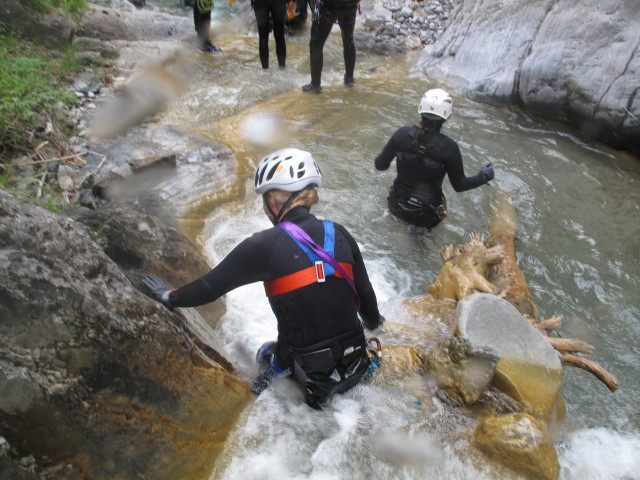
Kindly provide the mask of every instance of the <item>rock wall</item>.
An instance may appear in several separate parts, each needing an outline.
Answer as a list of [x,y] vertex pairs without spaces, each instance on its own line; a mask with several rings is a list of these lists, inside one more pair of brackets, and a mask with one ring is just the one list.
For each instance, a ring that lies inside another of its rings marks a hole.
[[59,215],[20,201],[0,188],[0,404],[0,467],[13,478],[43,478],[54,479],[99,478],[208,479],[218,454],[245,405],[253,399],[247,384],[238,379],[215,339],[214,331],[192,308],[172,312],[140,292],[140,277],[150,272],[162,275],[176,285],[209,269],[195,247],[179,233],[127,204],[95,211],[74,209]]
[[33,41],[37,40],[50,47],[67,44],[71,42],[76,32],[76,27],[73,21],[53,14],[47,14],[39,13],[30,8],[26,8],[23,1],[15,0],[2,0],[0,7],[0,24],[6,25],[10,30],[17,31],[26,38]]
[[446,83],[473,99],[494,104],[520,104],[529,111],[544,117],[568,122],[584,132],[617,148],[640,152],[640,22],[630,20],[640,18],[640,2],[629,0],[584,0],[580,2],[564,0],[465,0],[453,13],[448,26],[435,44],[426,48],[414,69]]

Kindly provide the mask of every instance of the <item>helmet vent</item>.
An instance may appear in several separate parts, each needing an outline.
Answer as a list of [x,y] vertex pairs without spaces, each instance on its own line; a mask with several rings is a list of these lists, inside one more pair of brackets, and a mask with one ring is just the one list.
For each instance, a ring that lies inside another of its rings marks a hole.
[[260,184],[262,184],[264,175],[267,169],[267,164],[265,164],[265,165],[262,169],[260,173],[259,179],[258,182]]
[[279,166],[281,162],[280,161],[273,165],[273,166],[269,171],[268,175],[267,173],[266,181],[272,180],[271,179],[275,173],[278,166]]

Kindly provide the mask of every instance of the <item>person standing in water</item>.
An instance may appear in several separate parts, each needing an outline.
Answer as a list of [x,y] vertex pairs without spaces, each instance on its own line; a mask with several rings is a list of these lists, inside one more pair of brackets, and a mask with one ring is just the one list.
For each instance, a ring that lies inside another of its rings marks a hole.
[[287,4],[285,0],[251,0],[251,5],[255,14],[259,37],[259,53],[261,64],[263,69],[269,69],[269,48],[268,41],[271,28],[270,21],[271,20],[276,47],[276,52],[279,68],[284,70],[286,62],[285,21],[285,17],[287,14]]
[[215,46],[211,43],[210,36],[211,12],[213,8],[213,0],[193,0],[194,23],[198,38],[199,49],[204,53],[221,52],[220,48]]
[[337,22],[341,31],[345,69],[344,82],[345,86],[350,87],[354,86],[354,74],[356,59],[356,49],[353,36],[359,4],[358,0],[317,0],[313,9],[313,18],[309,43],[310,57],[311,83],[301,87],[304,92],[318,94],[322,92],[321,79],[323,64],[323,47],[332,29],[333,24]]
[[342,225],[326,220],[321,221],[310,213],[310,208],[318,202],[317,188],[323,184],[320,169],[309,152],[288,147],[268,155],[260,161],[254,178],[255,192],[262,195],[264,212],[275,227],[254,234],[240,243],[209,273],[176,290],[155,276],[147,276],[142,281],[155,298],[169,308],[197,306],[212,302],[231,290],[261,280],[278,324],[278,340],[265,343],[258,351],[257,358],[261,371],[252,386],[252,391],[259,394],[266,389],[274,378],[290,376],[304,389],[307,404],[316,409],[333,394],[344,392],[360,382],[370,367],[363,325],[372,330],[378,328],[384,321],[378,310],[376,295],[371,284],[357,243]]
[[387,170],[395,157],[396,160],[397,176],[388,193],[388,205],[392,214],[412,225],[429,228],[435,227],[446,217],[447,211],[446,200],[442,190],[442,184],[446,174],[455,192],[462,192],[476,188],[487,183],[494,178],[494,170],[490,163],[485,164],[476,176],[466,177],[459,148],[456,142],[441,133],[442,126],[452,113],[453,102],[451,96],[443,89],[431,89],[426,92],[420,101],[418,112],[421,117],[420,126],[404,126],[396,131],[375,160],[375,168],[380,171]]

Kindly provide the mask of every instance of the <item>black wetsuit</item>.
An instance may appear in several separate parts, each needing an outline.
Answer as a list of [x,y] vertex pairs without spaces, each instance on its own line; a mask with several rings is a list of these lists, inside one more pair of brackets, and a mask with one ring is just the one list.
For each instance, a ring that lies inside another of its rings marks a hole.
[[387,170],[395,157],[397,161],[397,176],[389,192],[388,203],[391,212],[411,224],[430,228],[438,224],[445,216],[445,199],[442,190],[443,176],[448,175],[451,184],[456,192],[462,192],[473,189],[487,182],[480,174],[466,178],[459,148],[455,142],[445,135],[435,131],[427,134],[416,148],[411,147],[420,131],[420,126],[405,126],[397,130],[375,160],[376,170]]
[[315,16],[312,24],[309,47],[310,53],[311,85],[315,87],[321,87],[321,77],[323,66],[323,48],[334,24],[337,20],[341,32],[343,47],[343,54],[345,66],[345,83],[352,83],[356,60],[356,49],[353,36],[356,20],[356,15],[359,2],[350,0],[323,0],[320,7],[320,14]]
[[[357,315],[353,292],[345,280],[330,275],[324,283],[315,283],[281,295],[270,297],[269,301],[278,321],[278,344],[276,348],[276,360],[281,367],[294,369],[292,352],[314,351],[323,346],[331,345],[335,339],[343,340],[357,337],[361,345],[364,340],[363,327]],[[173,307],[192,307],[212,302],[233,289],[253,282],[273,280],[309,267],[312,263],[289,235],[281,228],[273,228],[254,234],[237,245],[213,270],[191,283],[171,293],[169,299]],[[334,257],[337,261],[353,265],[354,281],[361,304],[359,313],[365,326],[370,329],[379,327],[380,317],[376,296],[369,279],[358,245],[345,228],[335,223],[335,252]],[[283,220],[299,225],[319,246],[324,244],[324,225],[305,208],[301,206],[293,209],[284,216]],[[330,385],[326,391],[320,388],[311,393],[320,399],[343,390],[332,390]],[[365,371],[358,371],[346,388],[352,386],[360,380]],[[338,363],[340,358],[332,361]]]
[[262,68],[267,69],[269,66],[269,50],[268,41],[270,29],[270,18],[271,16],[274,37],[276,45],[276,54],[278,61],[279,67],[284,68],[286,60],[285,24],[286,6],[286,0],[255,0],[252,4],[256,18],[259,36],[259,52]]

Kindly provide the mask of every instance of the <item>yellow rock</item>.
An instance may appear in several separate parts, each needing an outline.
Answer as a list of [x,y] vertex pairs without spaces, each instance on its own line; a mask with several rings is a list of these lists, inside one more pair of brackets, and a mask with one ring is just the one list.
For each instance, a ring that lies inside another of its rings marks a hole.
[[551,436],[545,423],[525,413],[515,413],[494,417],[485,418],[476,429],[474,440],[475,446],[490,458],[499,462],[518,473],[528,480],[555,480],[559,477],[560,467],[556,450]]

